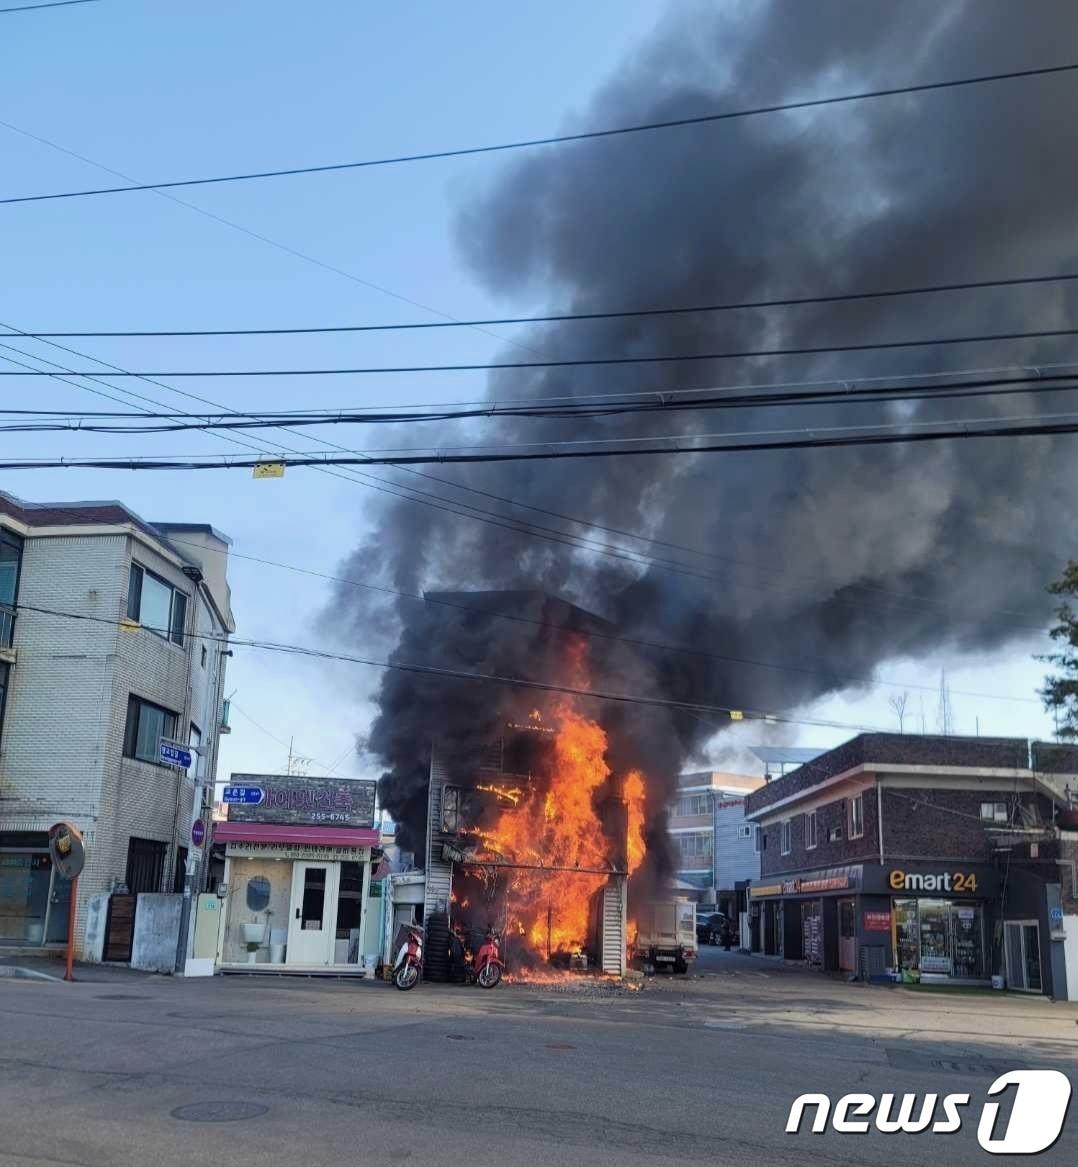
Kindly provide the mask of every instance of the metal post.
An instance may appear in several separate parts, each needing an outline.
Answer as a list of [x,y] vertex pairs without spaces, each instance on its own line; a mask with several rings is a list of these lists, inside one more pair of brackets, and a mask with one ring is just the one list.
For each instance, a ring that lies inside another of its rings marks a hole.
[[[191,819],[187,830],[187,841],[188,845],[182,899],[175,963],[175,972],[183,973],[188,951],[191,920],[191,908],[194,870],[195,864],[194,847],[192,835],[194,823],[202,815],[202,776],[199,772],[201,759],[196,755],[196,768]],[[207,842],[204,837],[202,847]]]
[[68,930],[65,972],[64,981],[74,982],[73,969],[73,957],[77,903],[78,876],[71,881],[70,896],[68,910]]

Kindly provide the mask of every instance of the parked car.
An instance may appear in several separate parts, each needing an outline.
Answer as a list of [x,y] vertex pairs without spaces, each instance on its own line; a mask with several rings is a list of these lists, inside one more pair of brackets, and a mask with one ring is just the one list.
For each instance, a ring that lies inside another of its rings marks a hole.
[[698,917],[696,927],[698,943],[716,945],[721,943],[723,929],[731,923],[724,913],[718,912]]

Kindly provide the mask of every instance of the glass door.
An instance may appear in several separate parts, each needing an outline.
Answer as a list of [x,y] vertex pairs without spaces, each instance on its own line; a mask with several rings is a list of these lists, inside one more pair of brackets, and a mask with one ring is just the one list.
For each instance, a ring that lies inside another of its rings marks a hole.
[[839,899],[838,907],[839,923],[839,969],[846,971],[856,971],[856,958],[857,938],[855,900],[851,898]]
[[922,974],[951,975],[953,971],[950,905],[946,900],[922,899],[919,904],[920,942],[920,970]]
[[287,963],[302,965],[328,965],[332,960],[332,943],[335,932],[339,867],[337,863],[294,862],[293,871],[287,951]]

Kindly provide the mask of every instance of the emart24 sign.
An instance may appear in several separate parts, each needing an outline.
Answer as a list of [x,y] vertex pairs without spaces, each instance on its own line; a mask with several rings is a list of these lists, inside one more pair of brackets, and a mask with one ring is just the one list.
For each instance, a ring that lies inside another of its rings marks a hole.
[[977,875],[973,872],[956,871],[950,872],[946,871],[929,873],[915,872],[907,872],[902,869],[894,869],[889,874],[888,881],[890,888],[895,891],[918,892],[945,892],[975,894],[978,889]]

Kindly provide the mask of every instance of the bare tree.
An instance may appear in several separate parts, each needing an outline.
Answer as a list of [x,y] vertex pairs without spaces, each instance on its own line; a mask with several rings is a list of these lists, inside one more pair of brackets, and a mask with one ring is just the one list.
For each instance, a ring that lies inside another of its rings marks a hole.
[[909,696],[909,692],[904,690],[900,695],[896,694],[890,697],[888,701],[898,720],[900,733],[904,733],[904,722]]

